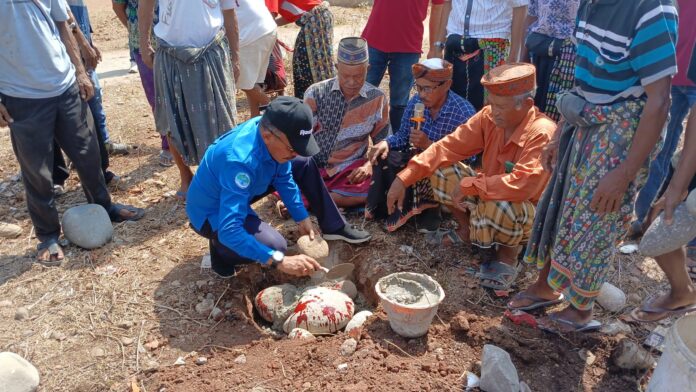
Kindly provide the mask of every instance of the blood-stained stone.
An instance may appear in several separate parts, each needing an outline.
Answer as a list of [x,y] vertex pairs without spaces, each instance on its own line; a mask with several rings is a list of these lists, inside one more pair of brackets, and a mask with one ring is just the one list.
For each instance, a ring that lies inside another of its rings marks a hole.
[[308,290],[304,292],[283,327],[284,331],[287,333],[296,328],[301,328],[306,330],[315,335],[330,334],[335,333],[344,328],[354,315],[354,302],[343,292],[323,287],[316,287]]
[[283,285],[272,286],[260,291],[256,296],[254,300],[254,304],[257,310],[263,319],[274,324],[274,328],[280,328],[293,310],[297,304],[300,293],[296,287],[290,284],[281,284]]

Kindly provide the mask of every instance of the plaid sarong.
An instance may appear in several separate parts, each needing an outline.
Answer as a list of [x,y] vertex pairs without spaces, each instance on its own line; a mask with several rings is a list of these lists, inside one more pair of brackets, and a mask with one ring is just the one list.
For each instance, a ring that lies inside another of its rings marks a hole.
[[[483,248],[489,248],[495,245],[501,245],[511,247],[515,247],[526,243],[530,236],[535,215],[535,207],[530,201],[516,202],[493,200],[487,201],[473,196],[465,197],[464,203],[470,211],[470,239],[473,244]],[[435,200],[445,205],[452,206],[451,193],[460,182],[462,178],[476,176],[476,172],[470,167],[462,163],[438,169],[430,178],[434,193]]]
[[159,39],[153,68],[156,99],[154,109],[156,126],[162,135],[169,136],[174,146],[188,165],[198,165],[208,147],[221,135],[235,127],[236,123],[235,81],[231,71],[228,41],[222,28],[210,43],[200,48],[171,46],[166,41]]

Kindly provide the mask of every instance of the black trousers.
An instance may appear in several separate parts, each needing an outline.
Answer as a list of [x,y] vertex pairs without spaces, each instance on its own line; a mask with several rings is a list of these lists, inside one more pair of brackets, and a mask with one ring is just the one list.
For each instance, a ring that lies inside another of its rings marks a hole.
[[[88,113],[86,117],[89,128],[96,133],[98,141],[100,157],[101,167],[107,183],[109,182],[109,178],[107,178],[108,168],[110,164],[108,152],[101,132],[97,130],[91,110],[88,105],[87,108]],[[69,169],[57,141],[54,144],[54,156],[53,179],[54,185],[63,185],[69,176]]]
[[80,178],[84,193],[89,203],[101,204],[108,212],[111,207],[111,201],[100,166],[101,160],[96,132],[87,125],[87,103],[80,98],[78,86],[75,84],[63,93],[55,97],[42,99],[18,98],[0,94],[2,101],[14,121],[10,125],[10,133],[13,149],[22,171],[22,179],[25,189],[27,206],[37,237],[41,241],[58,238],[61,228],[55,204],[53,189],[54,140],[72,161]]
[[444,59],[453,64],[453,82],[451,88],[452,91],[469,101],[474,107],[478,111],[482,109],[484,104],[484,89],[480,82],[484,72],[484,52],[482,50],[476,55],[466,61],[462,61],[459,57],[465,54],[472,54],[479,50],[478,40],[473,38],[464,38],[460,35],[456,34],[452,34],[447,37],[444,56]]

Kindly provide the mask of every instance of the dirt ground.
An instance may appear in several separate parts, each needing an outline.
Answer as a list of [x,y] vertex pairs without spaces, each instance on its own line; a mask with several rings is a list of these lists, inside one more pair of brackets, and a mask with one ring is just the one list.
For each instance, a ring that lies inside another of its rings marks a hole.
[[[67,261],[61,268],[46,268],[32,262],[36,243],[24,201],[23,185],[15,180],[19,169],[11,148],[9,129],[0,130],[0,221],[16,223],[25,230],[19,238],[0,242],[0,351],[15,351],[32,362],[41,371],[41,391],[99,392],[104,391],[371,391],[375,390],[434,391],[464,390],[467,370],[475,368],[484,344],[491,343],[509,351],[521,377],[535,391],[637,391],[648,382],[649,372],[623,371],[612,366],[609,357],[620,336],[612,337],[597,333],[555,337],[530,328],[515,325],[502,316],[506,300],[480,288],[471,273],[479,257],[464,248],[432,249],[411,226],[389,235],[380,224],[369,223],[365,226],[375,237],[365,246],[336,245],[337,259],[356,263],[355,281],[375,314],[367,323],[355,354],[343,358],[337,349],[347,337],[342,333],[306,343],[274,336],[247,305],[248,299],[277,279],[246,272],[232,280],[221,280],[200,271],[199,264],[208,244],[188,228],[183,204],[170,196],[178,187],[177,170],[158,166],[159,139],[137,75],[103,78],[104,98],[112,138],[136,146],[131,155],[112,158],[111,168],[123,178],[111,191],[115,201],[134,204],[148,211],[142,222],[116,224],[113,241],[100,249],[89,251],[67,246]],[[372,288],[377,278],[396,271],[426,272],[440,282],[447,295],[426,337],[405,340],[392,332]],[[596,318],[604,322],[614,320],[637,305],[640,299],[665,288],[662,275],[652,259],[616,255],[609,280],[629,294],[629,305],[616,315],[598,308]],[[96,42],[105,53],[126,50],[125,31],[113,17],[105,0],[91,0]],[[355,9],[335,9],[337,25],[345,31],[359,31],[370,10],[366,7]],[[255,206],[260,215],[293,240],[294,225],[275,216],[271,201],[264,199]],[[85,201],[76,174],[67,181],[67,193],[56,202],[60,212]],[[225,311],[225,318],[217,322],[196,312],[194,305],[211,295]],[[450,324],[454,316],[463,310],[470,324],[470,331],[455,331]],[[650,330],[634,325],[627,337],[641,343]],[[528,267],[516,288],[526,287],[537,275]],[[242,95],[238,94],[239,121],[249,115]],[[595,354],[595,362],[587,362],[578,354],[582,348]],[[14,315],[19,307],[26,307],[29,317],[18,321]],[[208,358],[205,365],[193,364],[200,355]],[[347,363],[347,372],[339,373],[336,366]],[[364,224],[361,218],[353,216],[352,223]],[[247,363],[234,362],[243,353]],[[173,365],[180,356],[186,364]],[[293,26],[283,33],[291,35]]]

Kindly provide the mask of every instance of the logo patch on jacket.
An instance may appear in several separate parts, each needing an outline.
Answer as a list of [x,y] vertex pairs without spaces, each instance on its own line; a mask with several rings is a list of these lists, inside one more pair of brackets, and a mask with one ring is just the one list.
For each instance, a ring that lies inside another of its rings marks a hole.
[[235,183],[239,188],[244,189],[248,188],[250,184],[251,180],[249,175],[244,172],[240,172],[236,174],[235,179]]

